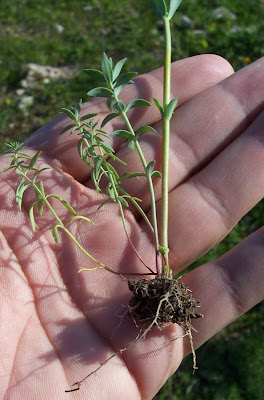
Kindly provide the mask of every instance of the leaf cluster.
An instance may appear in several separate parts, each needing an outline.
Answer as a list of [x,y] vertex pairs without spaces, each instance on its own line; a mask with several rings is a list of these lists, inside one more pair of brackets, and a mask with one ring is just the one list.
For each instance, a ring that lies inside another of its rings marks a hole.
[[159,18],[168,18],[170,21],[183,0],[170,0],[170,3],[169,8],[168,8],[165,0],[151,0],[151,5],[154,11]]
[[[5,155],[11,158],[11,161],[9,166],[1,170],[0,173],[12,169],[20,177],[20,181],[17,187],[15,197],[16,202],[20,211],[22,210],[23,196],[28,189],[32,188],[35,194],[35,199],[31,204],[28,211],[33,233],[36,229],[35,214],[35,206],[37,206],[38,215],[43,216],[44,205],[51,211],[57,222],[52,228],[52,233],[57,244],[60,240],[58,233],[58,228],[64,229],[69,223],[75,220],[82,219],[92,222],[91,220],[78,214],[74,208],[66,201],[56,194],[46,194],[43,181],[38,179],[41,173],[49,169],[49,167],[39,168],[35,165],[41,154],[40,150],[32,157],[23,151],[26,146],[17,142],[11,142],[5,145],[9,148]],[[55,198],[74,216],[65,224],[61,221],[52,207],[49,201],[50,198]]]
[[[91,170],[91,177],[95,188],[98,193],[102,192],[101,183],[102,179],[105,178],[107,183],[106,186],[105,191],[109,198],[102,203],[99,207],[110,201],[117,202],[123,206],[128,207],[129,205],[127,200],[131,200],[133,203],[141,201],[141,199],[129,195],[121,186],[124,179],[127,179],[146,175],[143,173],[125,173],[120,176],[113,165],[110,161],[114,161],[126,166],[126,163],[116,156],[114,150],[110,144],[104,140],[105,138],[109,139],[109,137],[105,131],[98,127],[98,121],[94,121],[92,117],[98,114],[88,114],[81,118],[79,112],[82,104],[81,99],[77,106],[70,110],[66,109],[63,109],[63,113],[72,119],[73,123],[66,126],[61,133],[62,134],[69,130],[71,136],[74,131],[80,136],[81,136],[78,142],[78,153],[80,158]],[[118,135],[118,131],[115,131],[113,136]],[[120,136],[126,132],[124,131],[120,131]],[[77,114],[74,110],[78,110]],[[87,122],[86,118],[90,118]]]
[[[101,192],[101,179],[106,179],[107,183],[105,191],[109,197],[103,204],[109,201],[113,201],[119,204],[120,211],[123,222],[125,228],[122,206],[129,207],[128,199],[136,207],[149,226],[155,237],[157,250],[158,248],[158,235],[154,189],[152,181],[153,177],[162,177],[159,171],[154,170],[155,161],[152,161],[147,164],[138,139],[146,132],[156,132],[154,128],[148,125],[141,127],[135,132],[127,114],[128,111],[136,107],[149,106],[152,104],[144,99],[135,99],[126,104],[118,98],[120,93],[127,85],[133,84],[133,79],[137,74],[134,72],[122,72],[126,60],[125,58],[114,64],[112,58],[103,53],[101,65],[101,70],[93,69],[86,69],[85,72],[89,75],[92,80],[99,82],[99,86],[91,90],[87,94],[91,97],[101,97],[105,98],[110,112],[103,120],[99,128],[98,122],[93,120],[94,114],[90,114],[80,117],[81,101],[74,107],[61,110],[73,121],[63,129],[62,134],[70,130],[70,135],[74,132],[81,136],[78,145],[78,150],[80,158],[91,168],[91,175],[96,191]],[[110,138],[103,129],[107,123],[117,117],[122,118],[125,124],[124,129],[119,129],[110,133],[110,137],[118,137],[125,140],[125,144],[132,150],[136,149],[145,172],[136,172],[130,171],[125,173],[120,176],[113,165],[113,160],[123,164],[125,163],[114,155],[114,150],[104,138]],[[122,188],[123,179],[138,178],[146,176],[151,194],[153,226],[138,203],[140,199],[132,196]],[[171,117],[176,101],[168,109]]]

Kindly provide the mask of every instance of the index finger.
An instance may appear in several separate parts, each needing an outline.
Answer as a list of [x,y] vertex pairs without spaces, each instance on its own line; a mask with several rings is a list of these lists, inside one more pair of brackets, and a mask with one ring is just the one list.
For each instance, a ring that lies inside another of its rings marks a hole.
[[[213,55],[201,55],[178,61],[172,64],[172,86],[173,90],[172,97],[179,97],[179,106],[203,90],[215,84],[233,73],[233,69],[229,63],[221,57]],[[48,157],[58,160],[63,170],[71,175],[79,181],[84,181],[88,179],[89,169],[80,159],[77,150],[77,144],[78,138],[73,136],[70,139],[66,134],[62,136],[58,135],[64,127],[70,123],[68,117],[60,116],[41,128],[26,141],[27,145],[43,152]],[[155,97],[162,101],[163,74],[163,68],[158,69],[142,75],[135,79],[135,84],[125,88],[119,97],[126,103],[136,98],[143,98],[150,101]],[[134,128],[136,129],[143,125],[153,124],[161,118],[157,107],[143,107],[134,109],[130,111],[130,120]],[[98,112],[98,119],[101,120],[106,116],[109,111],[105,100],[97,98],[88,103],[85,103],[83,107],[83,114]],[[111,121],[106,127],[106,131],[124,128],[122,120],[117,117],[113,122]],[[115,150],[122,144],[119,140],[115,145]]]

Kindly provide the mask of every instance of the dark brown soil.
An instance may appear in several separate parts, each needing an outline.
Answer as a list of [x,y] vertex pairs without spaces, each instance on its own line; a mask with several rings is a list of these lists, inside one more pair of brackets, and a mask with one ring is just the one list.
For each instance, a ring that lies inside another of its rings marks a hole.
[[133,295],[129,302],[129,310],[131,315],[135,321],[140,322],[155,321],[155,325],[159,326],[160,328],[170,323],[176,323],[183,327],[185,331],[191,327],[191,319],[201,318],[203,316],[197,310],[198,302],[192,297],[192,293],[190,289],[179,281],[162,277],[157,277],[151,280],[144,279],[136,280],[132,279],[128,280],[128,286]]

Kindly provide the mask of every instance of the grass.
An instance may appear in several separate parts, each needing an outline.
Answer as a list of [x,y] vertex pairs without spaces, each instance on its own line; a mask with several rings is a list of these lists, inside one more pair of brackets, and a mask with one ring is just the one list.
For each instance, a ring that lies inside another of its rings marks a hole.
[[[148,0],[122,0],[122,3],[111,0],[72,0],[66,1],[40,0],[36,1],[26,0],[1,0],[0,8],[0,149],[6,141],[17,139],[21,140],[53,117],[57,115],[61,108],[75,103],[81,96],[85,101],[85,94],[92,86],[85,73],[79,72],[74,79],[69,80],[65,79],[48,84],[41,82],[38,88],[28,90],[26,94],[34,96],[34,103],[28,110],[30,117],[23,114],[18,107],[18,98],[15,93],[25,75],[22,65],[31,62],[54,66],[71,66],[81,71],[85,68],[95,68],[99,66],[102,50],[106,52],[117,60],[128,56],[128,68],[142,73],[159,67],[162,63],[164,38],[160,33],[160,27],[150,9]],[[197,353],[200,368],[194,377],[191,373],[191,360],[187,358],[176,375],[163,388],[155,399],[162,400],[263,400],[264,352],[263,346],[264,340],[264,304],[262,303],[205,344]],[[264,55],[264,37],[262,33],[264,16],[264,0],[254,0],[241,3],[241,0],[184,0],[175,19],[173,35],[173,60],[201,53],[216,53],[228,59],[236,70]],[[262,202],[249,213],[228,236],[223,242],[214,248],[196,264],[218,257],[259,227],[264,223],[264,206]],[[225,6],[238,17],[234,20],[229,18],[217,19],[213,18],[212,9]],[[182,25],[181,15],[187,15],[194,24],[190,29]],[[56,28],[56,24],[62,25],[64,29],[60,34]],[[88,4],[91,9],[83,10]]]

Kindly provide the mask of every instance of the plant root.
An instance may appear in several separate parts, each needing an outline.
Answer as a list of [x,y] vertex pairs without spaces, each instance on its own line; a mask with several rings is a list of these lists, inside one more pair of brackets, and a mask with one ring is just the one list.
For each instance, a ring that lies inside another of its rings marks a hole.
[[[193,371],[197,370],[196,361],[196,356],[193,343],[192,332],[194,329],[191,323],[191,319],[196,319],[204,317],[195,308],[199,307],[198,303],[192,296],[191,290],[185,285],[177,280],[161,277],[156,277],[152,280],[142,279],[137,280],[131,279],[127,280],[129,289],[133,295],[130,300],[126,310],[122,316],[120,322],[114,332],[119,328],[125,315],[129,313],[137,328],[141,322],[143,326],[135,339],[124,348],[117,351],[110,356],[104,361],[99,363],[98,367],[88,374],[81,380],[71,385],[75,388],[64,391],[68,393],[79,390],[82,384],[90,377],[96,373],[106,364],[116,356],[120,356],[131,348],[139,341],[145,338],[155,325],[160,329],[172,323],[176,323],[183,328],[184,334],[167,341],[174,341],[180,338],[189,337],[190,345],[193,358]],[[147,322],[148,324],[147,328],[144,327]]]
[[[147,333],[152,329],[154,325],[161,329],[171,323],[176,323],[183,329],[184,333],[183,337],[188,336],[193,357],[193,371],[197,370],[196,360],[196,356],[193,342],[192,331],[195,331],[191,323],[192,319],[202,318],[204,316],[196,310],[199,304],[192,296],[192,291],[185,285],[177,280],[161,277],[156,277],[151,280],[144,279],[136,280],[132,279],[128,280],[128,286],[133,295],[128,305],[130,314],[135,321],[141,322],[152,321],[141,337],[146,337]],[[171,340],[178,339],[179,337]]]

